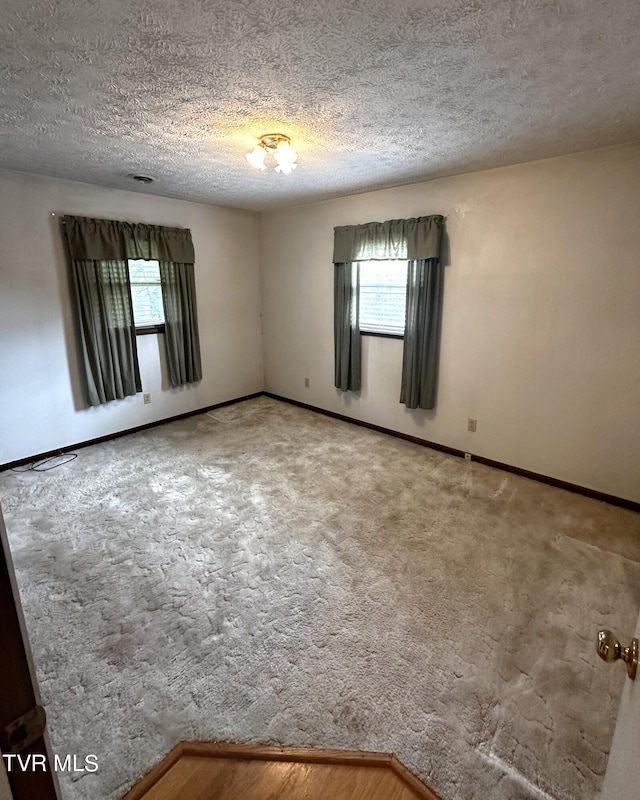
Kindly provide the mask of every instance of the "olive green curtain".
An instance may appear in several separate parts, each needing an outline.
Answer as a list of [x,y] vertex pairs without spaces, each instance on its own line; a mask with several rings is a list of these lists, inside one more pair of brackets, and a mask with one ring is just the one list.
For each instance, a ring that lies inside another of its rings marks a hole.
[[406,317],[400,402],[411,408],[433,409],[436,394],[443,292],[443,269],[440,263],[440,248],[444,218],[441,214],[421,217],[338,227],[334,228],[334,249],[333,260],[335,267],[334,314],[335,364],[335,386],[343,390],[359,391],[361,384],[361,348],[359,328],[359,262],[373,260],[408,260]]
[[194,263],[176,263],[168,261],[160,261],[160,271],[165,319],[165,339],[170,382],[174,387],[201,380],[202,376],[200,348],[198,330],[194,267]]
[[444,219],[440,214],[424,217],[390,220],[383,222],[374,222],[358,225],[343,226],[334,228],[334,248],[333,263],[376,260],[414,260],[439,258],[441,234]]
[[141,391],[127,259],[159,260],[166,321],[164,338],[171,386],[176,386],[199,380],[202,376],[197,323],[194,270],[194,252],[190,230],[186,229],[81,217],[66,215],[64,219],[64,235],[74,280],[80,345],[86,378],[88,404],[96,405]]
[[71,268],[82,360],[84,365],[86,400],[91,407],[134,394],[142,390],[139,371],[127,263],[121,260],[77,260],[71,259]]
[[66,237],[71,258],[76,259],[106,260],[115,259],[140,259],[164,261],[171,261],[177,263],[194,263],[195,259],[190,229],[186,229],[135,223],[72,216],[66,215],[64,219]]
[[359,328],[359,268],[358,263],[335,263],[334,268],[334,343],[335,387],[343,391],[361,391],[361,336]]
[[431,409],[435,408],[440,342],[440,336],[444,280],[444,269],[438,257],[408,262],[408,271],[405,328],[400,402],[410,409]]

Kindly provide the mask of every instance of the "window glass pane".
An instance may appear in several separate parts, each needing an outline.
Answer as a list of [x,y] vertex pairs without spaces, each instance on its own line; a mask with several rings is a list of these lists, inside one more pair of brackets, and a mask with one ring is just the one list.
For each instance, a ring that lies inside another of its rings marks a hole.
[[403,335],[405,324],[407,261],[370,261],[360,263],[360,330],[364,332],[373,332]]
[[159,266],[159,261],[129,260],[129,272],[131,282],[149,282],[160,283]]
[[131,289],[134,317],[136,327],[150,325],[155,325],[164,323],[164,315],[161,288],[160,286],[145,286],[132,284]]
[[164,314],[158,261],[129,260],[129,269],[132,301],[135,325],[137,327],[160,324],[164,323]]

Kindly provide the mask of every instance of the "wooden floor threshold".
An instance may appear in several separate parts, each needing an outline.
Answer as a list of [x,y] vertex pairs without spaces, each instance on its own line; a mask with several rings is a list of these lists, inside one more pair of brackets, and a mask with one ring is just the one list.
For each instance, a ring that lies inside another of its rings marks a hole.
[[441,800],[392,754],[386,753],[277,747],[211,742],[181,742],[125,795],[122,800],[175,800],[188,797],[192,800],[263,800],[267,798],[325,800]]

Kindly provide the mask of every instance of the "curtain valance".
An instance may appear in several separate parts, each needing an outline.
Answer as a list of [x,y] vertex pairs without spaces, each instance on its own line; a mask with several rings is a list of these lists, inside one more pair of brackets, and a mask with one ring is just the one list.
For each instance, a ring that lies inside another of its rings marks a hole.
[[64,218],[66,234],[70,255],[73,260],[92,261],[139,259],[164,261],[193,264],[195,259],[190,229],[186,229],[127,222],[79,217],[67,215]]
[[344,263],[371,260],[419,260],[439,258],[441,237],[444,218],[440,214],[415,218],[391,220],[383,222],[373,222],[360,225],[334,227],[334,248],[333,263]]

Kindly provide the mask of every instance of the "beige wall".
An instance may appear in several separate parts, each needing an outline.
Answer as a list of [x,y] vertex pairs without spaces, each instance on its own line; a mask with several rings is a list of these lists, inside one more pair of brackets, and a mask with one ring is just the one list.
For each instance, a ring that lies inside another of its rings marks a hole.
[[[0,171],[0,464],[257,392],[263,388],[257,217],[251,213],[23,174]],[[50,217],[51,211],[191,228],[196,254],[196,280],[204,379],[197,385],[170,390],[164,360],[162,337],[155,335],[137,337],[143,390],[152,394],[152,404],[144,405],[140,395],[92,409],[83,408],[66,273],[58,223]]]
[[[465,175],[354,196],[261,215],[260,259],[263,288],[265,386],[269,392],[615,495],[640,501],[640,184],[640,146],[629,146]],[[362,394],[340,394],[333,386],[333,275],[331,261],[334,226],[435,213],[446,215],[450,250],[446,271],[439,396],[435,412],[410,412],[398,403],[402,350],[401,341],[364,337]],[[467,433],[467,417],[478,418],[477,433]],[[310,378],[310,389],[304,389],[304,377]]]
[[[258,218],[251,213],[22,174],[0,171],[0,463],[122,430],[263,389],[260,317],[260,281],[264,318],[264,385],[269,391],[370,422],[612,494],[640,501],[640,359],[637,352],[640,339],[640,146],[630,146],[460,176],[262,214],[258,252]],[[204,378],[199,386],[169,390],[159,336],[138,337],[144,391],[152,392],[153,404],[144,407],[140,396],[93,409],[82,408],[68,289],[59,233],[51,211],[191,227],[195,245]],[[445,214],[449,241],[438,406],[434,412],[408,411],[398,403],[402,342],[364,337],[363,389],[359,396],[338,393],[333,386],[333,275],[331,262],[333,226],[433,213]],[[466,432],[467,417],[478,418],[478,433]]]

